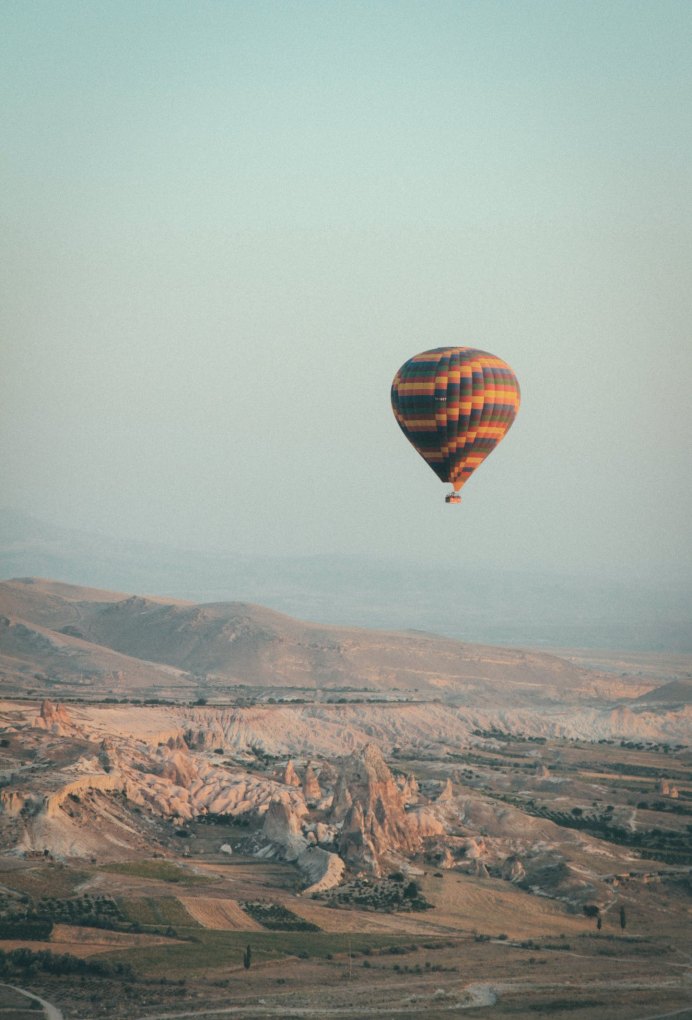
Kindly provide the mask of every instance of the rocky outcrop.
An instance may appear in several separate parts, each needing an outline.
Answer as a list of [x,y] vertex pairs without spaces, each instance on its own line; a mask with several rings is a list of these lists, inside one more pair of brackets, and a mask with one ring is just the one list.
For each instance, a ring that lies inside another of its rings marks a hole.
[[666,779],[660,779],[657,785],[657,791],[660,795],[669,797],[676,800],[679,796],[679,790]]
[[306,802],[310,805],[316,805],[322,798],[322,791],[316,775],[310,762],[306,768],[303,785],[303,794]]
[[314,825],[314,834],[317,843],[321,845],[330,845],[334,844],[339,832],[338,826],[331,826],[319,821]]
[[438,803],[440,802],[444,803],[452,800],[454,796],[453,786],[450,778],[448,777],[436,799]]
[[185,734],[185,741],[188,747],[198,750],[212,750],[218,747],[224,748],[225,744],[225,736],[224,731],[218,719],[209,718],[204,725],[188,728]]
[[279,785],[275,781],[240,770],[230,771],[201,757],[178,750],[171,753],[160,749],[158,761],[143,762],[139,769],[127,769],[127,794],[136,804],[146,804],[164,817],[177,816],[187,821],[201,814],[210,814],[236,816],[251,813],[261,816],[267,811],[272,800],[277,799],[285,800],[298,815],[305,813],[305,806],[301,791]]
[[419,800],[420,789],[415,774],[411,773],[406,776],[401,785],[402,795],[405,805],[415,804]]
[[71,721],[68,711],[61,705],[46,699],[41,703],[39,716],[36,720],[35,724],[38,728],[42,728],[56,735],[64,735],[68,732]]
[[444,847],[442,854],[442,858],[439,862],[439,866],[443,869],[448,870],[454,868],[456,864],[456,860],[448,847]]
[[465,857],[470,860],[477,860],[484,856],[487,852],[487,848],[484,839],[481,837],[470,837],[464,841],[464,845]]
[[166,757],[161,767],[160,775],[176,786],[190,789],[199,777],[199,773],[195,762],[186,750],[176,750]]
[[335,823],[342,822],[348,813],[352,805],[353,801],[345,774],[339,774],[334,791],[330,815],[331,821]]
[[480,879],[488,879],[490,876],[488,869],[484,863],[479,860],[475,860],[469,872],[473,876]]
[[434,814],[432,810],[424,807],[419,807],[407,813],[406,820],[411,833],[421,840],[427,839],[436,836],[444,835],[447,830],[443,821]]
[[306,842],[302,835],[301,821],[298,815],[284,799],[275,798],[271,802],[266,813],[262,830],[263,836],[271,842],[283,848],[287,860],[295,859],[305,847]]
[[289,759],[283,773],[281,780],[285,785],[300,787],[301,783],[294,766],[292,760]]
[[33,801],[30,794],[18,790],[10,789],[0,790],[0,810],[9,815],[19,815],[25,806]]
[[85,776],[68,783],[56,791],[43,797],[42,810],[48,817],[56,817],[62,804],[68,797],[77,798],[90,791],[115,791],[123,788],[123,779],[118,773],[113,772],[109,774],[97,774]]
[[[279,852],[283,859],[295,862],[303,873],[308,884],[306,892],[311,893],[325,890],[339,884],[345,868],[344,863],[339,856],[315,845],[316,836],[313,832],[308,833],[310,840],[303,835],[301,819],[285,800],[277,798],[270,803],[262,829],[262,834]],[[261,857],[267,855],[266,848],[260,852]]]
[[398,854],[414,854],[420,850],[422,841],[419,826],[413,825],[407,817],[402,794],[376,745],[370,744],[347,760],[343,775],[352,803],[345,816],[339,846],[340,855],[348,862],[367,865],[376,874],[381,874],[383,858]]
[[521,861],[518,857],[513,855],[507,858],[502,868],[502,878],[513,883],[521,882],[526,876],[526,871]]
[[315,846],[307,846],[297,859],[298,866],[311,884],[304,890],[308,894],[319,892],[332,888],[340,883],[345,870],[345,865],[342,859],[336,854]]
[[117,751],[114,742],[108,738],[104,738],[101,742],[99,749],[98,759],[99,763],[105,772],[110,772],[117,766]]

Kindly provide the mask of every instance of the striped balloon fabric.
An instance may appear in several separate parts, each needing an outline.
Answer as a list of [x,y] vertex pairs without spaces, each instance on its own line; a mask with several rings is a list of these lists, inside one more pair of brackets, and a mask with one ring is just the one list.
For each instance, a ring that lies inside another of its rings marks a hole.
[[[500,358],[478,349],[465,347],[440,347],[414,356],[399,369],[392,384],[391,397],[395,417],[405,436],[443,482],[451,482],[455,494],[503,438],[515,419],[520,403],[519,385],[511,368]],[[459,497],[448,497],[449,502],[459,502]]]

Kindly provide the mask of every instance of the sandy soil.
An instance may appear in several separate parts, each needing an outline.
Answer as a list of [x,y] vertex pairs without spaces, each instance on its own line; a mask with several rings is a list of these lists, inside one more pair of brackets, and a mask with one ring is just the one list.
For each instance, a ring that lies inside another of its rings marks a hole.
[[238,931],[260,931],[265,929],[244,912],[235,899],[189,896],[180,896],[178,898],[190,915],[204,927],[217,930]]
[[569,913],[558,902],[513,888],[510,883],[497,879],[478,879],[448,871],[441,879],[428,876],[423,880],[424,895],[437,906],[434,913],[437,924],[457,930],[495,934],[506,933],[512,938],[527,938],[542,935],[574,934],[591,931],[594,923],[581,915]]

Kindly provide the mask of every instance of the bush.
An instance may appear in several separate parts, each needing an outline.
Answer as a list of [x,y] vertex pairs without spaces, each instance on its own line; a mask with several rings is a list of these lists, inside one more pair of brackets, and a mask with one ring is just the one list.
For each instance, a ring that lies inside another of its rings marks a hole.
[[26,977],[34,976],[40,971],[56,975],[88,975],[107,978],[117,978],[128,981],[134,980],[135,976],[130,964],[122,963],[112,963],[108,961],[96,959],[83,959],[67,954],[55,954],[47,950],[33,951],[26,948],[20,948],[7,952],[0,950],[0,974],[4,975],[17,973]]
[[37,919],[19,918],[15,920],[0,920],[0,939],[23,939],[31,941],[47,941],[53,929],[53,921],[43,918]]
[[256,901],[247,901],[241,903],[243,910],[268,930],[288,931],[320,931],[318,926],[298,916],[281,904],[277,903]]

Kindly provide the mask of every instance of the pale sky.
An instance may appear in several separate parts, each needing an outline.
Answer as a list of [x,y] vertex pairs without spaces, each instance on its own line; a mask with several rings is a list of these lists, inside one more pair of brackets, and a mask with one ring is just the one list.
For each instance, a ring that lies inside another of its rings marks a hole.
[[[0,93],[2,294],[0,501],[57,523],[190,547],[274,553],[336,552],[550,569],[681,577],[692,563],[691,149],[692,3],[665,0],[386,2],[6,2],[0,12]],[[508,360],[520,380],[524,402],[512,432],[466,486],[461,507],[444,506],[444,487],[400,434],[389,407],[389,387],[396,369],[415,352],[447,344],[474,345]]]

